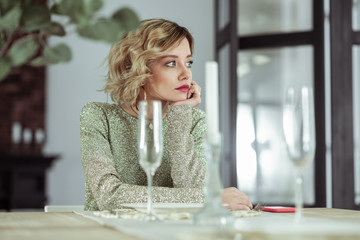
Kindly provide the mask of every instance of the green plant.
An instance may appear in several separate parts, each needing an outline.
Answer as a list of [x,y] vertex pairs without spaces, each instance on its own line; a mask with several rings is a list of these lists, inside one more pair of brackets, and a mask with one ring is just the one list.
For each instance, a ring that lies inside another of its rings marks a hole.
[[100,16],[99,11],[103,5],[103,0],[54,0],[47,4],[41,4],[47,0],[0,0],[0,81],[4,79],[12,72],[16,71],[20,66],[28,64],[35,66],[41,66],[66,62],[71,60],[71,50],[64,42],[51,47],[46,40],[47,38],[53,36],[63,37],[75,30],[81,37],[113,43],[125,32],[136,27],[139,23],[139,19],[135,12],[128,8],[121,8],[117,10],[109,17]]

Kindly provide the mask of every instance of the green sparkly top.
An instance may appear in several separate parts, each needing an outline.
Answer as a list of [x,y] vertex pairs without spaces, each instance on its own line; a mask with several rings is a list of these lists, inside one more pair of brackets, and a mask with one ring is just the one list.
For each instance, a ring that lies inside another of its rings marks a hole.
[[[146,175],[139,163],[137,149],[137,119],[126,112],[122,108],[115,104],[91,102],[85,105],[81,112],[80,121],[81,153],[85,177],[86,192],[85,199],[85,210],[107,210],[119,208],[122,203],[147,202],[147,180]],[[181,203],[202,202],[204,198],[203,188],[205,183],[206,163],[202,142],[206,131],[206,116],[202,110],[183,105],[169,108],[163,121],[164,151],[162,162],[153,179],[153,202],[176,202]]]

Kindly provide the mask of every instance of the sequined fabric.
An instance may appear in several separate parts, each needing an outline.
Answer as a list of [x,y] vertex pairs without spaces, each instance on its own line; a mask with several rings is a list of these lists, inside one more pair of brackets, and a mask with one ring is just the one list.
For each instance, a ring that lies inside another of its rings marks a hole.
[[[137,144],[137,119],[125,112],[122,108],[115,104],[91,102],[85,105],[81,113],[80,120],[81,153],[86,185],[85,202],[85,210],[107,210],[119,208],[122,203],[147,202],[147,178],[138,161]],[[153,180],[153,202],[168,202],[189,203],[202,202],[204,198],[203,189],[206,171],[206,162],[202,144],[206,129],[205,113],[201,110],[187,106],[176,106],[168,109],[166,117],[163,121],[164,153],[161,165],[157,170]]]

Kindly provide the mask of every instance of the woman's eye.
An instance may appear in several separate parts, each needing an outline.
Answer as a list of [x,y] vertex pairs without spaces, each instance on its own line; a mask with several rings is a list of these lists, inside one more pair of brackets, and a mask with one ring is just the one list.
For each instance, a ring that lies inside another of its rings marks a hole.
[[175,65],[175,61],[172,61],[166,64],[166,65],[170,67],[174,67]]
[[191,68],[192,64],[193,66],[193,61],[190,61],[186,63],[186,66],[190,68]]

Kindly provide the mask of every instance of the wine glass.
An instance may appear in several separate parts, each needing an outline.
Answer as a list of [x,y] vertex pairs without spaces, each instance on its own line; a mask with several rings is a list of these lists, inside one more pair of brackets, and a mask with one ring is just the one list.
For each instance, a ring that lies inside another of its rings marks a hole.
[[153,212],[152,205],[152,180],[155,173],[157,169],[160,165],[162,160],[163,152],[162,118],[162,106],[160,101],[140,101],[139,105],[138,128],[138,142],[139,162],[141,166],[145,172],[147,176],[148,185],[148,189],[147,212],[143,220],[150,221],[154,221],[159,220]]
[[314,101],[312,88],[307,86],[300,87],[288,87],[286,90],[283,108],[283,128],[287,150],[288,157],[294,165],[296,169],[295,198],[295,204],[296,210],[295,217],[295,221],[300,222],[302,219],[303,197],[302,193],[303,189],[303,174],[304,168],[314,157],[316,145],[315,133],[314,110]]

